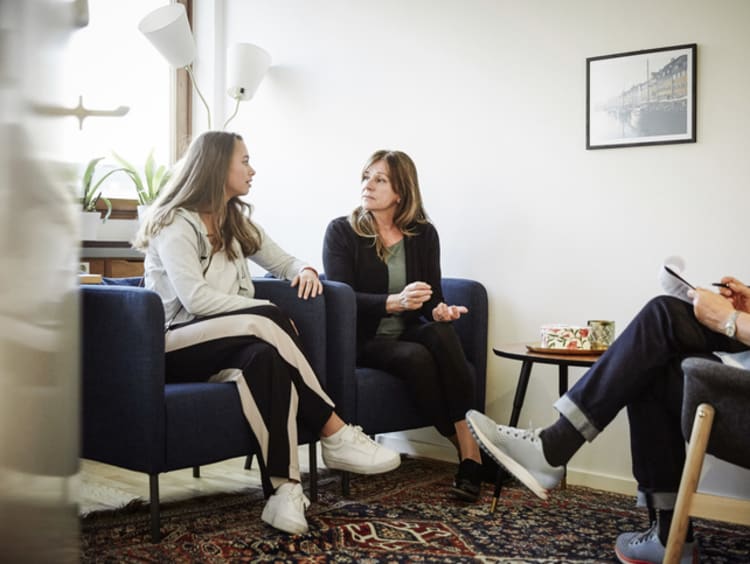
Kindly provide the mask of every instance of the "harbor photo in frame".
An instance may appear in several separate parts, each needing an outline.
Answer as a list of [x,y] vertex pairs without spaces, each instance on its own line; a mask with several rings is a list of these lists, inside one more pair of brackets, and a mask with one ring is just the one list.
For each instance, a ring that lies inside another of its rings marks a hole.
[[593,149],[696,142],[696,44],[682,45],[587,58],[586,127],[586,149]]

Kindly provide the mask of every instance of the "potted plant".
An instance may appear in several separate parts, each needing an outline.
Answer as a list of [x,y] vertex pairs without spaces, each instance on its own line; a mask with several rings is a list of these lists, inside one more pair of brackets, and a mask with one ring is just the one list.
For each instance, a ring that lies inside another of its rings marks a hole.
[[[95,182],[95,174],[98,163],[104,159],[104,157],[98,157],[90,160],[86,167],[81,180],[81,190],[80,201],[82,214],[82,240],[91,240],[96,239],[96,231],[99,223],[108,219],[112,212],[112,205],[109,199],[103,196],[101,192],[102,185],[107,178],[118,171],[126,170],[122,168],[117,168],[110,170],[100,177]],[[95,209],[99,199],[108,207],[104,217],[102,220],[100,212]]]
[[157,166],[153,155],[153,148],[148,155],[143,168],[143,174],[134,166],[117,154],[113,153],[114,158],[121,164],[123,168],[130,176],[135,186],[139,202],[138,211],[140,217],[143,212],[156,198],[161,190],[170,178],[172,172],[167,166],[163,165]]

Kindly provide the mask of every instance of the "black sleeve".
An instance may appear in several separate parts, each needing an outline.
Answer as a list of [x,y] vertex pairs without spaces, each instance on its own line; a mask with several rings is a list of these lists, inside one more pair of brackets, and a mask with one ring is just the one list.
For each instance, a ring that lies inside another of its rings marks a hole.
[[428,320],[433,320],[432,311],[439,303],[444,301],[441,284],[440,247],[438,232],[433,225],[429,223],[425,225],[424,231],[421,236],[422,240],[419,246],[419,254],[420,268],[423,280],[430,285],[433,291],[431,298],[422,307],[420,312],[423,317]]
[[[361,280],[369,277],[365,270],[369,271],[368,260],[372,259],[369,252],[366,257],[361,257],[361,250],[358,238],[345,217],[340,217],[330,222],[325,233],[323,249],[323,262],[326,278],[348,284],[355,292],[358,311],[367,315],[381,317],[386,315],[385,305],[388,294],[379,292],[374,288],[367,288],[363,291]],[[372,255],[376,254],[372,249]]]

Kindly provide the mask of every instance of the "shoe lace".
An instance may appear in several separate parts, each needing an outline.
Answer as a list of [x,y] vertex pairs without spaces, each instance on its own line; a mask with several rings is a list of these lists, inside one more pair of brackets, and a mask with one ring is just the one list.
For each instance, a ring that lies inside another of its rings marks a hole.
[[352,435],[353,439],[357,442],[379,444],[374,441],[367,435],[364,432],[361,426],[357,425],[349,425],[350,429],[353,431]]
[[289,497],[295,505],[303,510],[310,506],[310,500],[304,494],[302,488],[295,488],[288,492]]
[[651,527],[647,530],[643,532],[638,534],[631,539],[630,544],[635,545],[641,544],[649,541],[649,540],[655,532],[657,526],[657,522],[653,520]]

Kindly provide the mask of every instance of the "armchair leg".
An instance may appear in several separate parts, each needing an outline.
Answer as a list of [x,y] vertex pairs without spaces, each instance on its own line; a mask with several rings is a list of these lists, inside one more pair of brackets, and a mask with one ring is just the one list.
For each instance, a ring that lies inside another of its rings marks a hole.
[[251,470],[252,466],[253,456],[253,454],[249,454],[246,458],[244,468],[246,470]]
[[668,564],[679,563],[686,536],[690,516],[691,500],[697,489],[703,464],[704,457],[711,431],[714,415],[714,409],[711,405],[703,403],[697,407],[687,453],[673,515],[663,562]]
[[311,501],[316,502],[318,501],[317,476],[317,442],[311,442],[309,445],[309,465],[310,487],[310,495]]
[[200,466],[194,466],[193,469],[193,477],[196,478],[200,478]]
[[159,490],[159,481],[158,474],[149,474],[150,519],[151,531],[151,541],[154,543],[159,543],[161,539],[160,526]]

